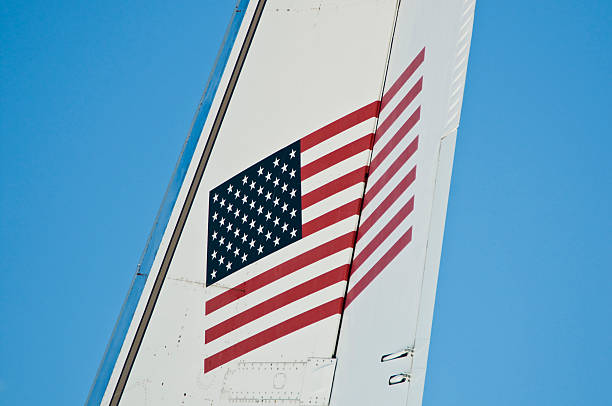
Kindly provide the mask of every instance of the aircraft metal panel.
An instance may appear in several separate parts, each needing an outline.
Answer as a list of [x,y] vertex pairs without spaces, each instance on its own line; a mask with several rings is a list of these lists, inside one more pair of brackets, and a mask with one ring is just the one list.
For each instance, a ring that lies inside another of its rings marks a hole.
[[[343,315],[337,353],[337,366],[330,405],[417,405],[421,403],[441,246],[456,129],[458,125],[474,10],[474,1],[434,1],[410,0],[401,2],[391,52],[361,219],[348,288],[346,308]],[[387,361],[382,362],[383,355],[404,354]]]
[[[226,300],[244,279],[267,277],[267,269],[277,269],[277,262],[292,249],[293,244],[257,260],[256,267],[250,265],[215,282],[207,281],[207,261],[211,259],[207,246],[210,236],[207,224],[214,204],[211,191],[258,164],[295,142],[301,142],[302,175],[313,172],[302,184],[302,215],[315,222],[328,221],[326,206],[361,200],[364,181],[324,198],[307,203],[309,194],[323,193],[315,185],[353,168],[367,167],[370,153],[352,155],[315,174],[321,159],[334,162],[335,156],[325,158],[328,151],[344,154],[343,142],[355,147],[375,130],[377,111],[397,2],[393,0],[369,1],[270,1],[266,4],[197,190],[123,393],[120,404],[222,404],[225,375],[240,362],[295,362],[315,358],[330,358],[334,354],[346,282],[342,278],[326,287],[255,318],[243,325],[208,338],[207,334],[229,317],[263,304],[272,296],[281,294],[295,283],[305,287],[308,274],[326,279],[329,275],[328,269],[350,263],[352,242],[335,253],[309,264],[247,296]],[[319,241],[335,241],[356,231],[358,212],[314,231],[313,238],[302,237],[304,249],[316,249]],[[320,134],[332,122],[351,120],[356,115],[361,118],[332,137],[312,144],[312,133]],[[290,321],[313,310],[315,316],[329,312],[325,318],[276,334],[287,326],[278,320]],[[203,152],[208,134],[212,129],[216,111],[211,109],[194,160],[194,167]],[[188,193],[182,192],[176,211],[180,210]],[[262,345],[259,333],[274,337]],[[190,168],[185,189],[197,170]],[[252,13],[256,4],[252,3],[247,12]],[[215,105],[218,109],[221,103],[216,96]],[[160,267],[163,260],[158,259],[155,266]],[[164,236],[165,248],[170,237]],[[238,254],[230,253],[232,258],[240,258]],[[303,234],[310,232],[304,225]],[[175,224],[179,214],[173,214]]]

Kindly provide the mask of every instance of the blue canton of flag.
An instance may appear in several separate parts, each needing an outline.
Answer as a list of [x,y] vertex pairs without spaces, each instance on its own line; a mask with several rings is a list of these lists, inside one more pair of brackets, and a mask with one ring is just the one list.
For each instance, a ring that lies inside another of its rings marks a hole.
[[302,234],[300,163],[300,145],[299,141],[280,150],[238,174],[210,191],[209,198],[208,241],[206,285],[210,285],[254,262],[300,239]]

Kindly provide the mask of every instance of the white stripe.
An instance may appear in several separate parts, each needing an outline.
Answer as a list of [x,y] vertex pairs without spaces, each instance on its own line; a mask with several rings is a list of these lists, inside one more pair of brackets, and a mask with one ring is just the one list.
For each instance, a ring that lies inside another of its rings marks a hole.
[[336,150],[366,135],[374,132],[376,122],[376,118],[371,118],[356,125],[328,139],[301,153],[301,166],[304,166],[326,155],[331,152]]
[[355,170],[368,165],[371,153],[371,150],[367,149],[328,168],[320,172],[301,182],[302,196],[318,188]]
[[235,330],[205,345],[205,356],[207,357],[258,333],[266,329],[274,326],[288,319],[336,298],[343,296],[346,285],[346,281],[342,281],[323,289],[274,311]]
[[302,215],[302,223],[304,224],[343,205],[354,200],[362,197],[365,185],[365,182],[361,182],[337,193],[303,210]]

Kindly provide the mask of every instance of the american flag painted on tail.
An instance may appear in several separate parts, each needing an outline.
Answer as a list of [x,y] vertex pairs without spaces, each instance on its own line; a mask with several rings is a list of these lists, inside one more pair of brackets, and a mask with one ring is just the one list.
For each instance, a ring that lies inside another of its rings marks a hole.
[[206,302],[205,359],[204,368],[207,372],[291,333],[329,317],[341,314],[371,151],[380,102],[376,101],[361,108],[304,137],[251,166],[210,191],[206,284],[215,288],[214,293]]
[[419,140],[418,129],[421,113],[419,97],[423,88],[422,66],[425,56],[424,47],[383,96],[373,150],[353,261],[350,272],[349,287],[346,298],[347,307],[385,268],[412,240],[412,221],[410,216],[414,209],[415,199],[413,186],[417,175],[416,155]]

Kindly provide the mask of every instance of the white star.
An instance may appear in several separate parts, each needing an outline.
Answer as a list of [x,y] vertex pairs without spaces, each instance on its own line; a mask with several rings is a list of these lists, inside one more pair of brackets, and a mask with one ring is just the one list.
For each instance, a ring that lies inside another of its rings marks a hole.
[[288,224],[286,223],[284,223],[282,227],[281,227],[283,231],[283,232],[287,231]]
[[243,185],[247,183],[248,179],[248,178],[246,175],[244,176],[242,181]]
[[263,174],[264,169],[261,167],[260,166],[257,172],[259,177],[260,176]]
[[218,194],[214,194],[213,199],[216,203],[218,200]]
[[278,206],[279,202],[279,198],[277,197],[276,197],[273,202],[273,203],[275,207]]
[[271,178],[271,173],[269,172],[268,171],[265,177],[266,181],[269,181]]
[[215,251],[214,251],[213,252],[211,255],[211,256],[214,260],[217,256],[217,252]]
[[249,225],[251,229],[255,227],[256,223],[255,220],[251,220],[250,224]]
[[220,204],[222,207],[225,206],[225,200],[226,199],[222,198]]
[[247,235],[248,234],[244,233],[241,239],[243,243],[246,243],[247,237]]
[[242,199],[242,203],[245,204],[246,204],[248,199],[246,195],[243,195]]
[[253,200],[249,203],[249,207],[252,209],[254,209],[255,205],[255,201]]
[[212,217],[214,221],[215,220],[216,222],[218,215],[218,214],[219,213],[215,212]]
[[281,188],[283,192],[286,192],[287,190],[287,184],[285,183],[283,183],[283,186]]
[[245,213],[242,218],[242,222],[245,223],[248,219],[248,217]]
[[234,195],[237,200],[240,196],[240,190],[239,192],[238,188],[234,194]]
[[275,226],[278,226],[279,222],[279,218],[277,217],[275,217],[275,220],[273,222]]
[[287,164],[285,163],[283,164],[281,169],[283,173],[286,172],[287,168]]
[[290,234],[292,238],[296,237],[296,232],[298,232],[294,229],[293,228],[291,232],[290,233]]
[[296,171],[294,169],[293,168],[290,172],[290,178],[296,177],[295,176]]
[[237,247],[234,251],[234,255],[237,256],[239,255],[240,249],[238,248]]
[[249,243],[250,248],[253,248],[255,244],[255,240],[253,239],[251,239],[251,241]]
[[240,234],[240,231],[237,227],[234,232],[235,237],[237,238]]
[[270,200],[271,198],[271,192],[267,192],[265,198],[267,199],[265,200]]
[[233,204],[230,203],[227,208],[228,212],[231,212],[233,207]]
[[221,245],[224,245],[225,238],[223,237],[221,237],[219,241],[220,246]]
[[211,271],[211,277],[214,279],[216,276],[216,270],[213,269],[212,273]]
[[249,186],[252,191],[254,189],[256,185],[255,181],[251,181],[250,185]]
[[261,254],[263,250],[263,247],[260,245],[257,250],[258,254]]
[[222,217],[220,221],[220,225],[223,226],[225,223],[225,219]]
[[274,244],[275,246],[279,245],[279,239],[277,236],[274,240]]
[[273,181],[274,186],[277,187],[279,183],[279,179],[278,178],[274,178],[276,179]]
[[226,265],[227,270],[230,270],[232,265],[232,263],[228,261]]
[[247,258],[247,254],[245,253],[243,253],[242,258],[242,262],[246,262]]
[[269,210],[265,216],[266,220],[270,220],[271,216],[271,212],[270,214]]
[[296,153],[296,152],[295,150],[291,150],[290,154],[289,154],[291,158],[294,158]]
[[227,251],[230,251],[232,246],[232,242],[228,242],[227,247],[226,245]]
[[240,214],[240,209],[236,209],[234,213],[235,218],[237,218]]
[[261,195],[263,192],[263,188],[264,187],[260,186],[257,191],[258,195]]
[[226,228],[228,232],[232,230],[233,225],[230,223],[229,222]]
[[263,231],[263,227],[261,224],[257,229],[258,234],[261,234]]
[[224,263],[224,258],[222,255],[219,260],[219,263],[222,264]]
[[284,212],[287,211],[288,207],[287,203],[283,203],[282,207],[282,211]]
[[212,235],[212,239],[215,240],[216,240],[217,236],[217,232],[215,230]]
[[294,189],[292,189],[290,193],[290,195],[293,199],[294,198],[296,194],[296,190]]
[[259,206],[258,210],[257,208],[257,212],[260,216],[261,215],[263,211],[263,207],[261,206]]
[[296,210],[294,209],[292,209],[290,213],[290,214],[292,218],[296,216]]
[[279,164],[279,159],[277,158],[273,161],[273,164],[276,168]]
[[267,241],[268,240],[271,238],[271,233],[272,232],[268,231],[265,236]]
[[233,186],[231,185],[229,185],[227,189],[227,192],[230,193],[233,191]]

